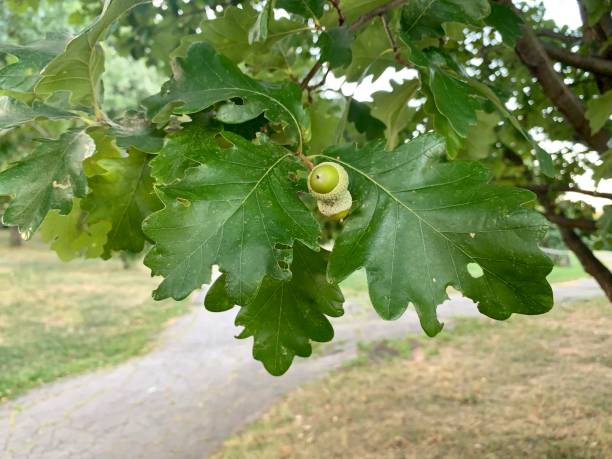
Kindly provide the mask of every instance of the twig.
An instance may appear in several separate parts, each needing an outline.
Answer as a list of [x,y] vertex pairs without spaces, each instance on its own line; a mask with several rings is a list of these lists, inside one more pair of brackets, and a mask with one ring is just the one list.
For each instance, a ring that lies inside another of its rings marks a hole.
[[405,3],[408,0],[394,0],[384,5],[380,6],[361,16],[353,23],[349,27],[349,32],[354,32],[361,27],[376,17],[380,16],[393,9]]
[[307,89],[310,81],[316,74],[318,71],[322,66],[323,62],[322,60],[318,60],[310,70],[306,76],[305,76],[300,85],[301,90]]
[[[383,5],[361,16],[349,26],[348,31],[352,33],[356,32],[361,27],[375,18],[383,15],[389,11],[405,3],[408,0],[394,0],[384,5]],[[307,89],[310,81],[322,66],[323,62],[319,59],[310,70],[303,80],[300,86],[302,90]]]
[[573,192],[590,196],[612,200],[612,193],[608,193],[589,190],[584,190],[570,185],[552,184],[533,184],[529,185],[526,185],[523,187],[537,193],[552,191],[563,192]]
[[317,89],[323,86],[325,83],[328,76],[331,71],[331,68],[328,68],[322,78],[321,81],[314,85],[308,87],[309,92]]
[[340,0],[330,0],[330,2],[336,11],[338,15],[338,25],[341,26],[345,23],[345,18],[342,11],[340,7]]
[[405,67],[412,67],[410,63],[404,59],[397,45],[397,43],[390,29],[387,18],[383,13],[380,16],[383,26],[392,49],[395,60],[401,65]]

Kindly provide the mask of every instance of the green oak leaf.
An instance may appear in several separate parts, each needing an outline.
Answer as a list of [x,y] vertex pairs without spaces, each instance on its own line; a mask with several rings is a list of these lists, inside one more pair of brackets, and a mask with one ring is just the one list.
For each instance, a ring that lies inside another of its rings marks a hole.
[[486,84],[462,74],[458,66],[449,56],[438,49],[427,49],[422,51],[412,48],[410,59],[420,70],[422,81],[426,87],[425,91],[435,103],[435,112],[430,108],[429,112],[433,116],[436,130],[446,138],[450,156],[455,158],[473,126],[477,123],[477,112],[484,110],[484,103],[487,99],[532,146],[539,163],[540,168],[545,175],[554,177],[556,173],[551,156],[541,148],[521,125],[519,121],[511,114],[493,90]]
[[401,20],[402,34],[405,41],[410,42],[418,41],[425,38],[440,37],[445,35],[443,24],[450,22],[458,22],[470,25],[478,25],[480,21],[489,15],[491,11],[488,0],[411,0],[403,7]]
[[284,9],[288,12],[302,16],[306,18],[320,18],[324,11],[324,6],[327,0],[277,0],[276,7]]
[[73,197],[83,197],[87,190],[87,182],[82,167],[82,162],[92,146],[91,139],[81,130],[75,129],[62,134],[57,140],[42,139],[30,155],[12,165],[0,174],[0,195],[12,196],[13,198],[3,216],[3,223],[7,225],[17,225],[21,233],[27,238],[33,234],[51,209],[57,209],[63,215],[68,214],[72,207]]
[[392,92],[383,91],[372,94],[373,101],[371,113],[373,117],[378,119],[384,123],[386,127],[385,134],[387,141],[387,149],[393,149],[399,144],[399,135],[403,130],[407,128],[415,113],[415,109],[408,106],[408,102],[414,97],[420,86],[419,80],[407,80],[400,84],[391,80]]
[[513,48],[515,47],[517,41],[522,34],[522,30],[523,20],[510,7],[493,2],[491,2],[491,14],[484,20],[487,24],[495,29],[500,33],[505,44]]
[[185,57],[189,48],[193,43],[205,41],[212,45],[218,53],[222,54],[237,63],[246,61],[251,58],[260,59],[262,55],[268,54],[274,45],[284,38],[309,29],[302,23],[284,18],[272,20],[268,24],[267,36],[264,40],[260,30],[258,37],[261,41],[250,41],[255,38],[253,30],[257,27],[263,13],[259,13],[251,7],[245,5],[242,9],[232,6],[225,8],[222,16],[205,20],[202,24],[202,33],[188,36],[181,41],[181,45],[172,53],[171,57]]
[[255,22],[249,31],[248,36],[248,44],[251,45],[257,42],[264,42],[268,39],[269,29],[270,16],[273,15],[273,0],[267,0],[267,1],[262,10],[257,17]]
[[292,82],[277,84],[259,82],[242,73],[238,67],[227,58],[218,54],[211,45],[203,42],[191,45],[185,58],[177,58],[174,78],[163,85],[161,93],[145,100],[145,105],[153,122],[163,124],[167,122],[171,114],[192,114],[208,108],[217,103],[239,97],[244,103],[244,111],[248,116],[238,117],[239,105],[229,109],[231,115],[229,119],[244,121],[254,118],[262,113],[272,122],[281,125],[292,140],[298,142],[300,149],[310,136],[309,118],[302,106],[302,94],[300,88]]
[[142,230],[142,223],[145,218],[161,208],[161,204],[153,189],[153,180],[150,175],[149,156],[135,149],[129,149],[127,157],[91,157],[103,172],[89,178],[90,193],[82,201],[82,208],[89,213],[88,222],[93,225],[99,222],[106,221],[112,223],[112,229],[108,232],[107,241],[104,247],[104,258],[110,257],[112,251],[126,251],[137,253],[143,250],[146,238]]
[[498,138],[496,132],[496,128],[502,119],[499,114],[495,112],[489,113],[480,110],[477,114],[477,120],[476,125],[472,126],[463,146],[462,150],[459,154],[459,158],[464,159],[479,160],[487,158],[491,151],[492,146],[497,142]]
[[360,33],[356,36],[352,48],[352,56],[351,63],[343,71],[334,71],[339,75],[344,74],[349,82],[354,82],[362,80],[366,75],[372,75],[374,81],[378,79],[387,68],[398,68],[398,64],[390,47],[388,39],[381,21],[376,21],[371,23]]
[[312,137],[309,147],[309,155],[321,153],[326,148],[336,143],[337,132],[340,121],[340,113],[339,106],[329,99],[317,98],[310,108],[311,119]]
[[371,140],[382,137],[385,131],[385,124],[378,119],[373,117],[371,112],[372,110],[368,104],[351,99],[349,108],[348,121],[354,124],[357,131],[365,135],[366,140]]
[[233,298],[244,301],[253,295],[266,275],[278,280],[290,279],[291,247],[296,239],[313,248],[318,248],[319,226],[297,194],[302,188],[289,179],[301,166],[294,154],[283,148],[270,144],[257,145],[226,131],[221,139],[211,136],[189,155],[201,165],[187,170],[184,178],[175,183],[159,188],[166,207],[149,217],[144,224],[144,231],[156,245],[145,259],[145,264],[151,268],[153,275],[161,275],[165,278],[153,295],[157,300],[169,297],[181,299],[210,280],[212,265],[218,264],[221,271],[228,273],[228,289]]
[[467,83],[453,77],[440,69],[430,68],[428,83],[436,106],[441,114],[446,117],[453,129],[459,136],[463,138],[467,137],[471,126],[475,125],[477,120],[476,113],[482,107],[482,102],[475,96],[474,92]]
[[354,40],[353,34],[349,31],[347,27],[334,27],[326,31],[320,36],[318,44],[321,49],[321,61],[329,63],[330,68],[344,67],[350,64],[352,59],[352,52],[351,48]]
[[196,151],[204,144],[208,142],[208,138],[212,135],[211,132],[201,128],[197,124],[193,123],[186,127],[182,130],[171,134],[167,137],[167,142],[157,155],[151,162],[151,173],[158,184],[169,184],[183,177],[187,169],[200,164],[189,157],[191,152]]
[[5,129],[14,127],[39,119],[68,119],[78,117],[74,113],[47,105],[39,101],[35,101],[30,105],[7,96],[0,96],[0,129]]
[[165,133],[147,124],[141,119],[126,119],[121,126],[116,126],[110,129],[110,134],[115,137],[117,145],[122,148],[127,149],[132,147],[146,153],[157,153],[163,146]]
[[107,239],[107,235],[111,228],[111,223],[107,221],[101,221],[90,225],[87,220],[87,213],[80,208],[79,199],[75,199],[70,213],[62,216],[56,209],[49,212],[39,228],[41,239],[45,242],[51,244],[51,249],[55,251],[62,261],[70,261],[78,257],[97,258],[102,256]]
[[[390,0],[340,0],[340,8],[347,24],[351,24],[361,16],[373,10],[386,4]],[[327,13],[325,13],[321,21],[326,27],[330,27],[334,25],[338,24],[338,16],[335,8],[331,8]]]
[[[268,372],[276,376],[284,374],[289,368],[295,356],[308,357],[312,352],[310,341],[325,342],[331,341],[334,335],[333,327],[326,316],[337,317],[342,315],[344,298],[338,286],[327,282],[326,271],[329,252],[322,250],[316,252],[298,243],[294,247],[293,263],[291,267],[292,277],[288,282],[266,277],[253,299],[243,305],[236,318],[236,325],[245,327],[239,338],[254,337],[253,357],[263,363]],[[204,305],[212,311],[227,310],[235,304],[226,292],[227,275],[222,275],[209,290]]]
[[101,77],[104,70],[104,54],[100,42],[111,25],[120,17],[135,6],[149,2],[149,0],[105,0],[102,12],[95,22],[67,44],[65,50],[51,61],[42,72],[42,77],[35,87],[36,93],[43,96],[50,95],[58,91],[69,91],[71,95],[71,101],[74,105],[98,108],[101,88]]
[[65,45],[65,40],[54,37],[48,37],[47,39],[24,46],[5,44],[0,44],[0,54],[8,54],[16,57],[17,61],[5,66],[0,69],[0,91],[9,95],[15,96],[29,94],[33,89],[40,78],[40,72],[50,61],[64,49]]
[[[548,311],[553,305],[552,291],[545,278],[552,268],[551,260],[537,247],[548,226],[541,215],[524,206],[533,200],[533,194],[525,190],[488,184],[491,174],[478,162],[460,161],[445,162],[444,140],[430,134],[419,137],[391,152],[385,151],[383,143],[373,143],[358,151],[353,146],[331,148],[326,153],[325,159],[338,161],[349,171],[352,197],[361,204],[346,221],[345,226],[334,247],[328,270],[329,281],[338,283],[362,266],[366,269],[371,300],[378,313],[385,319],[394,319],[400,316],[412,301],[427,334],[433,336],[443,327],[437,320],[436,307],[447,299],[446,288],[451,286],[477,302],[481,313],[496,319],[507,319],[512,313],[539,314]],[[469,271],[480,267],[482,276],[473,276]]]
[[86,130],[89,137],[94,141],[95,151],[93,155],[86,158],[83,162],[83,171],[88,178],[106,173],[106,169],[99,164],[101,159],[116,159],[122,157],[122,151],[118,148],[115,138],[108,127],[102,126],[92,126]]
[[584,0],[583,4],[586,9],[588,18],[588,22],[591,27],[598,23],[602,16],[606,14],[610,15],[610,11],[612,8],[612,0]]
[[594,134],[600,131],[610,119],[612,112],[612,89],[604,94],[596,98],[591,99],[588,103],[587,107],[586,116],[590,123],[591,130]]

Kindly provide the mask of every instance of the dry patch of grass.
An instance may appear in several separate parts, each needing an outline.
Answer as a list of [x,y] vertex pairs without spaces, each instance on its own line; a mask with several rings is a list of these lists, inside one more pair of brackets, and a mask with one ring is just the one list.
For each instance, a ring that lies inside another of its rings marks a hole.
[[78,260],[68,263],[62,263],[50,249],[33,242],[14,250],[0,244],[0,354],[0,400],[12,398],[35,386],[68,375],[119,362],[148,349],[154,338],[168,320],[187,311],[188,302],[179,303],[172,301],[156,302],[151,299],[151,291],[157,283],[140,264],[126,271],[120,261]]
[[612,458],[612,308],[605,300],[596,300],[556,308],[551,314],[538,317],[515,317],[504,323],[476,319],[462,320],[434,340],[416,338],[364,346],[360,358],[351,365],[293,393],[239,435],[228,440],[215,458],[377,458],[497,458],[520,457],[549,458]]

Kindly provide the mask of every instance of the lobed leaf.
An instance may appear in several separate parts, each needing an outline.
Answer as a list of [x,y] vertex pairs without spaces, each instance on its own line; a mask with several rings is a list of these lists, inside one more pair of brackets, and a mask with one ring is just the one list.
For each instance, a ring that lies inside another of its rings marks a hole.
[[79,257],[92,258],[97,258],[102,256],[107,239],[107,235],[111,228],[111,223],[107,221],[102,221],[92,224],[87,223],[87,213],[81,209],[79,200],[75,199],[70,213],[62,216],[56,209],[49,212],[40,227],[39,232],[43,241],[51,244],[51,249],[55,251],[62,261],[69,261]]
[[154,274],[166,277],[154,294],[156,300],[170,297],[181,299],[210,280],[211,266],[218,263],[220,270],[228,274],[228,289],[231,296],[242,302],[253,296],[265,276],[280,280],[289,280],[293,242],[298,240],[314,249],[318,248],[319,225],[299,198],[297,185],[288,177],[301,167],[293,154],[280,147],[269,144],[256,145],[234,134],[224,132],[221,144],[232,143],[228,148],[222,148],[212,136],[202,140],[198,148],[188,155],[200,165],[189,169],[184,178],[175,183],[160,187],[165,208],[149,217],[144,224],[144,231],[156,245],[144,260]]
[[24,46],[5,44],[0,44],[0,54],[7,54],[17,57],[17,62],[7,65],[0,69],[0,92],[16,97],[25,95],[30,93],[40,78],[40,72],[50,61],[64,49],[65,44],[65,40],[54,37],[48,37],[47,39]]
[[387,149],[393,149],[399,144],[399,134],[406,129],[414,116],[416,110],[408,106],[408,102],[414,97],[420,86],[419,80],[407,80],[400,84],[391,81],[392,92],[382,91],[372,94],[373,101],[372,116],[383,122],[386,126],[385,135],[387,139]]
[[[343,314],[342,306],[344,299],[339,287],[328,282],[326,278],[326,271],[329,254],[326,250],[314,251],[297,242],[294,246],[293,262],[291,267],[292,277],[288,282],[266,277],[253,299],[244,304],[236,318],[236,325],[245,327],[239,338],[254,337],[253,357],[264,364],[265,368],[273,375],[280,376],[288,370],[295,356],[308,357],[312,352],[310,341],[325,342],[332,340],[334,333],[332,326],[326,316],[338,317]],[[206,296],[205,305],[209,310],[218,311],[229,309],[234,303],[226,290],[227,276],[223,275],[213,285]]]
[[0,174],[0,194],[14,197],[3,216],[3,223],[7,225],[17,225],[22,234],[29,238],[39,226],[50,210],[57,209],[61,215],[68,214],[72,207],[73,197],[83,197],[87,190],[87,182],[81,163],[91,148],[91,140],[82,130],[74,129],[63,134],[56,140],[42,139],[30,155],[15,163]]
[[290,138],[298,143],[301,148],[310,135],[309,119],[302,106],[300,88],[293,83],[273,84],[256,81],[241,72],[239,68],[227,58],[218,54],[209,44],[201,42],[191,45],[185,58],[178,58],[173,79],[166,83],[159,94],[151,97],[144,102],[150,116],[154,123],[164,124],[168,121],[171,114],[192,114],[208,108],[217,103],[237,98],[242,99],[243,105],[234,105],[222,121],[241,123],[254,118],[263,113],[271,121],[285,127]]
[[350,64],[352,60],[352,52],[351,48],[353,43],[354,37],[347,27],[335,27],[327,30],[320,36],[318,44],[321,49],[321,61],[329,63],[330,68],[344,67]]
[[67,91],[71,93],[71,102],[75,105],[80,106],[99,107],[99,101],[101,78],[104,68],[104,54],[100,42],[111,25],[126,12],[138,5],[147,3],[151,0],[105,0],[102,12],[95,22],[68,43],[64,51],[53,59],[42,71],[42,77],[35,87],[36,94],[47,96],[58,91]]
[[470,25],[479,25],[481,20],[488,16],[491,12],[488,0],[411,0],[403,7],[401,20],[403,36],[407,42],[411,42],[429,38],[441,37],[445,35],[444,24],[448,22],[458,22]]
[[161,208],[161,204],[153,189],[153,180],[150,175],[149,156],[135,149],[130,149],[126,157],[103,157],[99,159],[93,158],[96,164],[102,171],[89,179],[90,192],[82,202],[82,208],[89,212],[88,221],[91,225],[105,221],[111,223],[112,227],[108,233],[103,256],[109,258],[112,251],[126,251],[138,253],[143,250],[146,238],[142,229],[142,223],[145,218]]
[[76,118],[75,114],[69,111],[54,107],[43,103],[39,101],[35,101],[30,105],[7,96],[0,96],[0,129],[6,129],[16,127],[41,118],[46,119],[65,119]]
[[[410,301],[414,304],[424,330],[432,337],[443,328],[436,318],[436,307],[447,299],[446,289],[450,285],[477,302],[482,313],[496,319],[507,319],[512,313],[541,314],[553,307],[552,291],[545,278],[552,269],[552,262],[538,247],[538,243],[548,227],[539,213],[525,207],[534,197],[529,191],[487,184],[491,176],[480,163],[460,161],[445,162],[444,140],[434,135],[425,135],[388,153],[381,143],[373,143],[360,150],[350,147],[335,147],[326,152],[325,160],[336,160],[349,171],[353,198],[361,205],[349,218],[334,247],[328,270],[328,278],[337,284],[361,266],[366,268],[371,301],[378,312],[384,319],[395,319],[404,312]],[[470,268],[482,271],[480,276],[470,275]]]
[[327,0],[277,0],[276,5],[279,8],[285,9],[287,12],[296,14],[308,18],[313,18],[315,19],[321,17],[324,11],[324,6]]

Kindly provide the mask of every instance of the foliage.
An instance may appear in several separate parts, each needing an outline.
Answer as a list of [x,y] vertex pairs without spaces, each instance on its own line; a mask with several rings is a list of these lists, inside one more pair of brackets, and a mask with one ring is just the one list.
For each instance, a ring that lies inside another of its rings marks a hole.
[[[211,280],[212,267],[218,266],[222,274],[210,290],[204,305],[218,311],[240,305],[237,323],[245,327],[241,337],[254,336],[254,354],[273,375],[287,371],[295,355],[305,357],[311,354],[311,341],[329,341],[334,335],[327,317],[341,316],[343,299],[338,283],[363,266],[367,271],[371,303],[384,319],[398,318],[412,302],[428,335],[441,331],[435,312],[450,285],[477,302],[482,314],[504,320],[514,313],[537,314],[550,310],[553,295],[545,279],[553,265],[537,246],[546,230],[532,193],[505,185],[566,186],[594,165],[572,150],[576,138],[511,48],[524,38],[528,26],[540,24],[541,7],[521,12],[504,2],[481,0],[390,1],[183,1],[106,0],[100,12],[98,2],[13,1],[2,14],[33,28],[39,13],[66,14],[69,39],[56,34],[45,40],[12,30],[0,50],[6,63],[0,70],[0,126],[12,145],[32,145],[32,130],[45,137],[0,174],[0,194],[11,198],[2,220],[30,236],[42,223],[44,236],[63,259],[147,252],[145,263],[161,281],[154,298],[184,298]],[[339,163],[349,172],[352,211],[339,225],[322,217],[304,179],[315,164],[327,161]],[[588,105],[587,116],[594,131],[608,132],[608,94],[584,71],[562,67],[562,73]],[[411,77],[373,95],[371,102],[359,102],[325,85],[330,74],[347,82],[377,80],[387,69],[412,68]],[[565,141],[563,150],[549,154],[533,139]],[[576,218],[585,218],[585,207],[563,204],[558,208]],[[547,217],[558,192],[540,199]],[[149,94],[163,72],[170,75],[157,94]],[[592,9],[592,21],[601,20],[600,8]]]

